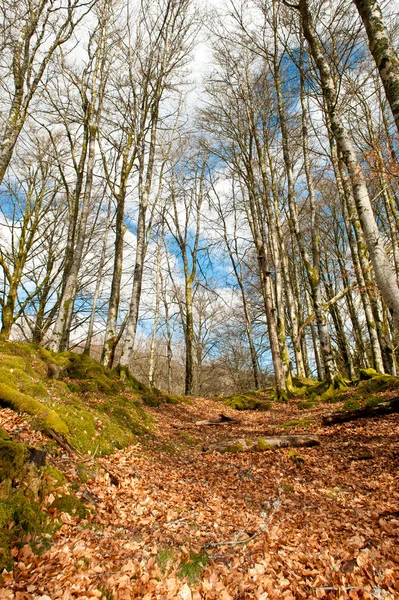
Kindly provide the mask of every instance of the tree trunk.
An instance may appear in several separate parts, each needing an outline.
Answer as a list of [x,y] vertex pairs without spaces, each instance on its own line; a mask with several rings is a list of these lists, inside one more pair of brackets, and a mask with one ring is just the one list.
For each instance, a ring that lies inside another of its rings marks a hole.
[[[314,307],[323,360],[326,381],[332,382],[340,376],[332,353],[326,318],[323,308],[319,269],[317,264],[313,264],[305,245],[299,223],[294,182],[293,167],[290,149],[284,102],[283,98],[277,51],[278,47],[277,28],[277,13],[276,0],[273,0],[274,45],[273,66],[273,73],[276,89],[279,116],[284,160],[287,178],[289,211],[291,224],[299,248],[311,289],[311,295]],[[313,185],[310,174],[307,170],[309,194],[313,193]],[[313,249],[317,248],[317,241],[313,238]],[[306,128],[306,117],[301,125]],[[307,132],[304,132],[303,140],[307,139]],[[317,235],[317,231],[313,231],[313,236]]]
[[386,96],[391,108],[398,132],[399,134],[399,58],[392,44],[390,36],[384,23],[380,7],[376,0],[353,0],[356,6],[365,27],[368,37],[370,50],[379,72],[381,80],[385,90]]

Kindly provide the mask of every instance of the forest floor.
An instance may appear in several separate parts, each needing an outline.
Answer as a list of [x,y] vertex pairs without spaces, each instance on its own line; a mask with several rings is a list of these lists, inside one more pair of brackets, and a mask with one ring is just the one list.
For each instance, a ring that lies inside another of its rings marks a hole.
[[[113,455],[97,459],[106,469],[80,486],[78,493],[85,499],[90,512],[83,518],[61,512],[62,525],[48,550],[39,556],[34,555],[28,545],[14,551],[16,565],[13,571],[3,573],[0,598],[15,599],[68,600],[72,598],[209,600],[327,598],[399,599],[399,495],[398,476],[399,454],[399,415],[360,420],[330,427],[321,426],[321,416],[336,410],[337,406],[321,404],[305,412],[298,407],[300,400],[274,404],[271,410],[238,412],[224,406],[217,400],[197,398],[190,404],[163,404],[156,408],[145,408],[155,418],[156,426],[150,437]],[[250,438],[288,433],[311,433],[319,436],[321,443],[318,447],[223,454],[203,451],[209,444],[223,439]],[[39,444],[41,434],[30,430],[21,417],[8,408],[1,411],[0,426],[25,432],[25,442]],[[56,461],[72,482],[75,477],[77,460],[63,453]],[[198,426],[195,421],[217,417],[222,412],[240,423],[215,426]],[[111,484],[111,474],[117,477],[119,485]]]

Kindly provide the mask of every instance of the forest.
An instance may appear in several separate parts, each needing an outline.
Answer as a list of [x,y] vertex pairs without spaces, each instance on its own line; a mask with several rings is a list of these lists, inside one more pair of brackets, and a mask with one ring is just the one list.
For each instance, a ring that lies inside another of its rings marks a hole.
[[395,599],[399,593],[399,499],[397,481],[399,427],[399,6],[395,0],[39,0],[0,0],[0,599],[71,600],[75,598],[209,600],[332,598]]

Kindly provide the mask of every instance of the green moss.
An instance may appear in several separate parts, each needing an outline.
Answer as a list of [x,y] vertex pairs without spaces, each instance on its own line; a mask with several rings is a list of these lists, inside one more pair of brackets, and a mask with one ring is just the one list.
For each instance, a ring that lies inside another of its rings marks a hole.
[[40,428],[46,431],[53,430],[57,433],[64,436],[68,435],[68,428],[59,416],[52,410],[30,396],[23,394],[3,383],[0,383],[0,404],[6,405],[19,412],[25,412],[30,415],[35,417],[38,422]]
[[209,557],[205,551],[198,553],[199,554],[190,551],[189,558],[181,563],[176,575],[180,578],[186,578],[190,586],[198,583],[201,577],[203,571],[209,563]]
[[294,449],[290,449],[288,453],[288,456],[291,461],[298,467],[302,466],[302,465],[304,462],[304,460],[298,451]]
[[28,386],[34,382],[31,377],[25,373],[25,371],[19,368],[13,368],[3,367],[1,364],[0,369],[0,382],[10,386],[20,391],[23,391],[24,386]]
[[399,387],[399,378],[394,376],[386,375],[377,375],[370,379],[359,383],[358,390],[362,389],[366,393],[380,392],[384,392],[390,389],[394,389]]
[[176,561],[176,549],[168,547],[164,547],[158,552],[156,560],[162,573],[165,574],[168,570]]
[[62,485],[67,481],[64,475],[59,469],[54,466],[50,464],[46,464],[45,466],[41,467],[41,471],[42,475],[45,480],[49,480],[50,486],[51,488],[54,484],[58,486]]
[[34,382],[32,381],[20,387],[22,392],[35,398],[45,399],[49,397],[48,391],[46,387],[43,383],[39,382]]
[[291,484],[284,482],[283,481],[280,485],[281,489],[286,492],[290,492],[294,490],[294,488]]
[[260,451],[264,451],[272,449],[272,446],[265,441],[266,440],[259,438],[256,443],[255,450]]
[[8,435],[4,430],[0,430],[0,482],[1,482],[7,479],[13,480],[21,476],[22,469],[27,459],[27,449],[25,445],[12,440],[8,436]]
[[73,516],[77,516],[84,519],[87,515],[87,509],[83,504],[76,496],[72,495],[64,494],[58,498],[51,504],[51,508],[57,509],[59,513],[67,513]]
[[77,463],[76,468],[77,468],[77,472],[79,479],[82,483],[86,483],[91,480],[93,480],[101,473],[101,469],[98,465],[94,464],[81,463]]
[[26,535],[30,534],[32,547],[40,550],[43,545],[42,535],[48,535],[51,529],[47,523],[47,515],[41,511],[40,505],[26,496],[19,490],[12,492],[10,496],[5,500],[0,500],[0,571],[4,568],[8,569],[12,568],[13,560],[10,554],[11,547],[16,544],[22,544]]
[[246,410],[268,410],[272,407],[272,403],[266,401],[258,397],[258,394],[252,393],[254,394],[246,394],[234,395],[230,396],[224,400],[223,404],[235,410],[243,411]]
[[310,386],[306,389],[305,396],[313,400],[319,396],[322,402],[330,402],[332,397],[348,389],[348,382],[342,376],[338,374],[333,380],[332,382],[327,381],[318,382],[312,386]]
[[243,451],[244,449],[243,445],[241,442],[237,442],[237,443],[229,445],[229,446],[225,448],[223,452],[228,453],[238,453]]
[[313,387],[314,385],[320,383],[310,378],[292,376],[292,383],[294,387],[298,388],[307,387],[305,388]]
[[382,397],[371,396],[367,398],[364,404],[366,406],[376,406],[380,404],[386,400],[384,399],[386,398]]
[[288,421],[281,425],[281,427],[287,428],[294,427],[306,427],[312,424],[314,420],[310,419],[294,419]]
[[139,407],[130,400],[123,397],[117,397],[102,403],[95,403],[84,406],[77,398],[57,406],[57,411],[67,424],[70,431],[70,441],[80,452],[101,455],[108,455],[117,449],[121,449],[136,442],[135,436],[147,434],[152,426],[152,419]]
[[77,401],[62,405],[57,405],[57,409],[58,413],[62,419],[67,424],[70,434],[70,440],[74,447],[81,452],[86,453],[94,450],[97,431],[94,417],[92,413],[79,403]]
[[199,443],[197,439],[186,432],[184,431],[177,431],[174,437],[179,445],[180,444],[181,444],[192,447],[195,447],[199,445]]
[[150,389],[146,388],[144,393],[140,396],[143,403],[147,406],[152,407],[158,407],[161,403],[172,404],[177,404],[182,402],[181,398],[177,396],[166,394],[155,388]]
[[368,380],[378,375],[378,373],[375,369],[371,368],[367,368],[369,369],[360,369],[359,374],[360,379],[361,381],[366,380]]
[[305,410],[313,408],[319,405],[317,400],[314,401],[310,400],[308,401],[300,402],[298,405],[298,406],[301,410]]
[[25,370],[26,362],[22,357],[10,355],[0,351],[0,368],[9,371],[15,369],[19,369],[23,371]]
[[[159,390],[149,390],[139,382],[128,372],[123,371],[124,380],[120,379],[121,369],[108,370],[88,356],[69,352],[56,354],[35,346],[21,344],[0,344],[0,355],[3,360],[0,363],[0,402],[20,412],[25,412],[33,417],[32,424],[38,428],[47,432],[51,429],[65,438],[82,453],[108,454],[135,442],[135,436],[147,434],[152,426],[152,420],[143,410],[141,395],[149,394],[154,403],[180,401],[177,397],[162,394]],[[60,366],[60,376],[65,377],[66,381],[48,378],[48,364]],[[102,403],[98,393],[107,394],[107,399]],[[137,395],[137,401],[132,401],[132,391]],[[130,393],[130,398],[120,395],[124,392]],[[80,395],[83,391],[85,395],[84,401]]]
[[361,405],[360,404],[359,400],[353,397],[351,398],[350,398],[345,402],[343,406],[343,410],[348,411],[356,410],[360,408]]
[[47,383],[47,388],[50,394],[58,397],[62,399],[66,399],[70,397],[70,390],[68,386],[65,382],[58,380],[49,380]]

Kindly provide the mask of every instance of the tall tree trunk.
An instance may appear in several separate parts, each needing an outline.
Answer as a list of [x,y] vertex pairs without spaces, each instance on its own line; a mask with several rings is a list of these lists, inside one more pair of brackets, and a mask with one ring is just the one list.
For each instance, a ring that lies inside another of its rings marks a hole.
[[365,27],[368,37],[370,50],[379,72],[382,83],[384,87],[387,99],[390,105],[395,122],[399,134],[399,58],[393,46],[391,39],[384,22],[379,4],[376,0],[353,0],[356,6]]
[[155,106],[151,118],[151,126],[150,143],[147,166],[145,166],[145,139],[143,139],[143,144],[141,153],[139,158],[140,162],[139,183],[139,205],[136,240],[136,256],[131,299],[121,355],[119,362],[121,366],[128,367],[132,359],[137,328],[141,295],[145,257],[147,246],[147,239],[146,216],[152,187],[156,148],[160,96],[155,99]]
[[[287,191],[291,226],[294,232],[309,281],[320,341],[326,380],[331,383],[340,376],[332,353],[325,312],[324,313],[318,264],[313,265],[305,244],[299,224],[292,162],[282,89],[278,56],[278,35],[277,30],[278,24],[276,0],[273,0],[274,49],[273,60],[273,73],[276,90],[282,142],[283,154],[287,179]],[[308,172],[308,188],[310,194],[314,188]]]
[[156,255],[156,270],[155,293],[155,301],[154,320],[150,346],[149,368],[148,375],[149,385],[154,387],[155,358],[155,349],[157,337],[160,305],[161,283],[161,241],[158,240]]
[[108,238],[110,223],[111,200],[109,200],[106,220],[105,227],[105,231],[97,274],[95,290],[93,298],[92,308],[84,351],[85,354],[90,355],[91,346],[93,337],[95,319],[97,312],[97,305],[100,294],[104,268],[106,259]]

